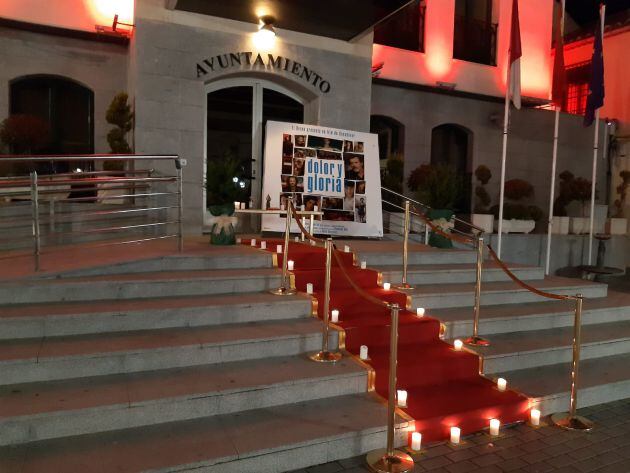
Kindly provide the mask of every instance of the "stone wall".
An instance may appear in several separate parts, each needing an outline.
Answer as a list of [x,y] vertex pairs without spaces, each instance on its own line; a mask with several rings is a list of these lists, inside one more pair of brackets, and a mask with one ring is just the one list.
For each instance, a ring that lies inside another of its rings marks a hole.
[[[404,137],[405,177],[420,164],[430,162],[432,128],[449,123],[464,126],[472,132],[472,170],[483,163],[491,169],[492,177],[487,187],[492,199],[492,205],[498,203],[500,177],[504,104],[475,98],[467,98],[406,88],[399,88],[381,84],[374,84],[372,90],[372,114],[390,116],[405,125]],[[508,144],[506,172],[506,180],[518,178],[528,180],[535,188],[535,202],[547,215],[551,172],[554,113],[548,110],[524,108],[511,111],[511,127]],[[593,142],[594,127],[583,128],[582,117],[562,113],[560,119],[559,142],[557,174],[567,169],[576,175],[591,179]],[[600,152],[598,162],[598,182],[599,202],[605,203],[606,163],[600,158],[604,143],[600,143]],[[603,124],[599,136],[603,137]]]
[[94,92],[94,133],[95,153],[109,152],[106,136],[111,126],[105,122],[105,112],[115,94],[127,90],[127,47],[119,45],[47,35],[0,27],[0,122],[9,115],[9,82],[23,76],[39,74],[56,75],[79,82]]

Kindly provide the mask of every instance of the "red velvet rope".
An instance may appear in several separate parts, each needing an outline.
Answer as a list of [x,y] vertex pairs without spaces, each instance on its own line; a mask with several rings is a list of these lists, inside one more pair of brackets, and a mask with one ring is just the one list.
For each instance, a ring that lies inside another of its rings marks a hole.
[[542,291],[531,286],[522,281],[510,271],[504,263],[499,258],[496,254],[492,247],[488,244],[489,253],[502,270],[516,283],[523,288],[528,290],[533,293],[543,297],[559,300],[569,300],[574,298],[572,296],[564,295],[560,295]]

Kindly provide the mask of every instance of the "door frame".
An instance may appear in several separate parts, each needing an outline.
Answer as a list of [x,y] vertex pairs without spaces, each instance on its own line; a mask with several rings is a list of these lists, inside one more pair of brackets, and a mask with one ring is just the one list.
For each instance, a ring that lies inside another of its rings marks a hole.
[[[263,163],[264,152],[262,140],[263,134],[263,89],[269,89],[287,96],[301,104],[306,112],[306,108],[309,101],[288,88],[267,79],[255,77],[234,77],[216,80],[205,84],[204,91],[204,149],[203,177],[205,182],[207,171],[207,142],[208,138],[207,129],[207,117],[208,111],[207,94],[224,89],[243,86],[252,88],[252,148],[251,152],[252,166],[252,175],[251,194],[255,208],[260,208],[262,204],[262,186],[264,170]],[[206,199],[206,188],[205,183],[202,188],[204,210]]]

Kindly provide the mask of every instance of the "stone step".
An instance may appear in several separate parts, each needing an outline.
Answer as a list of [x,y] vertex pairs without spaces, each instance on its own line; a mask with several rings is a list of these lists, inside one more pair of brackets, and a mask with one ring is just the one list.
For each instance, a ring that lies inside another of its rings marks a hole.
[[[474,301],[474,284],[470,283],[460,284],[436,284],[419,286],[407,293],[410,298],[413,307],[424,307],[430,309],[439,308],[470,307]],[[482,305],[517,304],[539,301],[545,299],[511,282],[490,282],[482,285],[481,301]],[[548,277],[531,285],[538,289],[556,294],[572,294],[581,293],[587,298],[606,297],[608,287],[604,284],[581,280],[555,277]]]
[[205,271],[215,269],[238,269],[269,268],[273,267],[273,255],[266,251],[249,249],[241,246],[229,246],[219,255],[209,256],[190,254],[168,256],[94,267],[66,272],[55,275],[51,277],[73,277],[96,276],[114,274],[143,273],[163,271]]
[[[18,473],[52,471],[56,473],[149,472],[201,471],[212,473],[279,473],[363,454],[375,448],[383,448],[386,442],[386,407],[373,393],[363,393],[253,410],[245,412],[139,428],[32,443],[15,447],[0,448],[0,462],[4,466],[3,473]],[[408,422],[397,419],[396,446],[406,444]]]
[[[476,264],[428,264],[424,265],[408,265],[407,282],[412,285],[439,284],[464,283],[474,283],[476,279]],[[530,267],[522,265],[509,265],[511,271],[522,280],[531,281],[544,279],[544,268]],[[482,282],[510,281],[509,277],[495,264],[487,262],[483,265]],[[390,265],[372,268],[378,270],[383,274],[383,280],[399,284],[402,280],[402,266],[394,270]]]
[[[0,385],[16,384],[136,372],[256,359],[275,356],[289,356],[321,349],[322,337],[322,326],[320,321],[314,318],[300,319],[214,326],[119,333],[2,341],[0,345]],[[339,333],[333,329],[330,333],[330,346],[337,347]]]
[[281,277],[280,271],[274,268],[259,268],[255,269],[229,269],[198,271],[178,271],[96,276],[46,280],[9,282],[0,284],[0,300],[5,304],[25,304],[49,302],[133,299],[142,298],[192,296],[265,291],[279,286]]
[[146,426],[210,416],[221,415],[297,402],[367,392],[368,371],[352,358],[347,357],[334,364],[314,363],[304,355],[234,362],[178,369],[40,383],[5,386],[0,389],[0,446]]
[[[338,249],[348,245],[356,256],[358,261],[366,261],[369,267],[394,266],[402,266],[402,243],[391,241],[339,240],[336,242]],[[468,249],[443,249],[435,248],[418,243],[409,243],[408,265],[438,264],[457,264],[476,263],[476,252]]]
[[[479,333],[491,339],[493,334],[509,333],[532,330],[543,330],[558,327],[572,327],[574,320],[574,301],[558,301],[548,300],[543,302],[534,302],[518,304],[503,304],[491,306],[482,305],[480,312]],[[623,321],[630,320],[630,294],[608,291],[607,297],[585,299],[582,318],[582,325]],[[444,324],[446,330],[444,334],[446,338],[463,338],[471,335],[473,326],[473,306],[457,308],[427,310],[427,315],[437,318]]]
[[66,336],[109,332],[121,332],[154,329],[177,328],[291,319],[310,316],[312,303],[309,297],[298,294],[294,296],[280,297],[267,293],[244,293],[225,295],[89,301],[47,303],[0,306],[0,340]]
[[[630,397],[630,354],[625,354],[592,359],[586,359],[580,362],[577,402],[577,407],[582,408],[628,398]],[[491,376],[492,378],[503,377],[508,380],[509,386],[531,397],[533,405],[538,405],[543,415],[566,411],[569,407],[572,363],[556,364],[519,370],[502,372]]]
[[[552,329],[510,333],[496,335],[491,338],[491,345],[487,347],[471,347],[471,349],[483,357],[483,373],[488,374],[569,362],[572,358],[573,327],[558,327]],[[581,342],[581,359],[599,358],[621,354],[630,353],[630,321],[585,325],[582,329]]]

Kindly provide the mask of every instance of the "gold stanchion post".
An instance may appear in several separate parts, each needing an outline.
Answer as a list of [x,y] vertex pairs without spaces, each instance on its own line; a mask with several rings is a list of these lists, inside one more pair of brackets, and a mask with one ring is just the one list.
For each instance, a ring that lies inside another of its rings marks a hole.
[[403,240],[403,266],[402,279],[401,284],[396,286],[397,289],[402,290],[410,290],[415,289],[407,283],[408,275],[408,244],[410,228],[410,202],[405,199],[404,231]]
[[474,346],[489,346],[490,342],[486,339],[483,338],[478,335],[479,329],[480,305],[483,257],[483,247],[484,241],[482,235],[478,235],[477,238],[476,248],[477,252],[476,279],[473,321],[473,332],[472,336],[466,339],[464,343]]
[[325,243],[326,253],[325,280],[325,286],[323,306],[324,315],[322,341],[322,349],[321,351],[310,356],[313,361],[320,362],[337,362],[342,358],[342,354],[338,352],[331,352],[328,345],[329,339],[330,298],[331,271],[332,259],[333,243],[331,238],[328,238]]
[[292,198],[289,197],[286,210],[286,223],[284,243],[283,254],[282,276],[280,288],[269,291],[275,295],[279,295],[283,296],[288,295],[292,295],[296,293],[295,289],[291,288],[288,279],[288,255],[290,236],[290,230],[292,219]]
[[573,353],[571,379],[570,406],[568,412],[555,414],[550,418],[554,424],[562,428],[570,430],[590,431],[593,427],[593,422],[581,416],[577,416],[577,394],[579,378],[580,346],[581,348],[581,320],[583,304],[583,298],[582,294],[578,294],[574,297],[575,303],[574,334],[573,343]]
[[373,451],[367,454],[367,464],[371,471],[378,473],[404,473],[411,472],[414,467],[414,462],[411,456],[399,450],[394,450],[395,426],[395,417],[397,373],[398,318],[399,318],[399,308],[398,304],[391,304],[390,358],[389,375],[388,423],[387,438],[387,448]]

